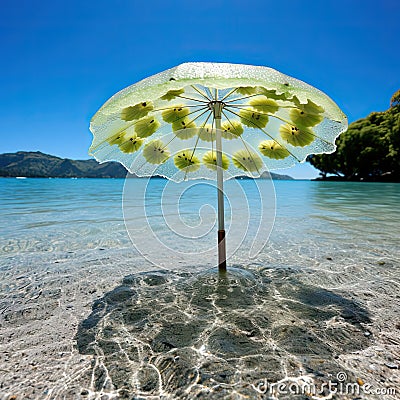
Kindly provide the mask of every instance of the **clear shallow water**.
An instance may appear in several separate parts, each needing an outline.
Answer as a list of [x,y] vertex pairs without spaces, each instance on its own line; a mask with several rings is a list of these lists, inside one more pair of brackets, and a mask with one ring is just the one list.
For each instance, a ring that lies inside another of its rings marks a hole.
[[[0,179],[1,255],[6,256],[25,251],[43,250],[48,251],[93,248],[102,244],[114,247],[129,245],[129,239],[124,224],[121,203],[124,179]],[[338,240],[359,245],[374,243],[378,248],[397,249],[400,226],[400,185],[392,184],[291,181],[275,181],[276,201],[276,219],[270,240],[280,244],[296,242],[300,244],[312,238],[313,243],[333,242]],[[176,197],[169,196],[166,201],[170,204],[177,204],[176,198],[183,192],[178,208],[163,211],[178,211],[186,223],[196,226],[200,223],[199,210],[204,204],[216,206],[215,189],[206,181],[185,192],[182,188],[185,184],[173,184],[169,191],[179,193]],[[165,180],[155,179],[150,182],[146,197],[146,213],[155,220],[154,231],[170,234],[171,230],[166,228],[160,203],[160,194],[167,184]],[[260,200],[255,186],[251,180],[241,180],[240,184],[247,197],[243,203],[243,210],[234,209],[237,219],[246,214],[248,206],[252,214],[251,219],[259,219]],[[215,222],[215,211],[206,207],[204,215],[209,214],[211,222]],[[145,180],[135,180],[130,187],[146,185]],[[227,228],[229,229],[231,210],[227,202]],[[230,194],[239,198],[241,194],[235,188]],[[266,207],[275,208],[273,199]],[[209,240],[214,241],[215,226]],[[232,182],[226,182],[227,190]],[[259,188],[264,188],[262,181]]]
[[[0,380],[0,394],[24,394],[25,398],[74,398],[81,393],[87,398],[143,396],[235,398],[263,396],[258,385],[264,380],[275,382],[288,377],[322,383],[342,370],[352,379],[361,378],[369,383],[389,387],[399,385],[384,363],[397,363],[400,324],[398,320],[399,290],[400,185],[392,184],[292,181],[274,181],[276,200],[267,181],[259,184],[265,192],[264,208],[276,217],[268,242],[254,260],[248,258],[248,248],[260,217],[261,201],[253,181],[245,180],[238,182],[248,198],[243,201],[241,191],[230,182],[225,183],[232,207],[227,206],[228,245],[236,240],[242,224],[249,225],[250,238],[245,237],[228,261],[233,268],[226,278],[211,269],[214,256],[198,257],[195,263],[185,261],[188,255],[215,243],[215,214],[210,207],[198,213],[204,203],[215,207],[215,190],[206,182],[183,191],[179,211],[184,222],[206,227],[204,235],[194,241],[175,240],[176,229],[167,228],[161,215],[160,194],[167,184],[165,180],[153,179],[146,197],[146,211],[158,238],[169,245],[181,246],[186,253],[178,257],[166,257],[163,270],[147,262],[133,247],[125,228],[121,203],[124,180],[68,179],[0,179],[0,271],[3,279],[0,285],[1,341],[5,373]],[[170,194],[164,198],[164,214],[174,217],[173,207],[185,184],[170,187]],[[127,214],[134,222],[142,206],[134,201]],[[141,193],[145,180],[132,180],[136,194]],[[156,241],[149,241],[144,251],[150,260]],[[25,366],[20,353],[29,355]],[[80,357],[89,360],[84,368]],[[40,367],[32,370],[31,361]]]

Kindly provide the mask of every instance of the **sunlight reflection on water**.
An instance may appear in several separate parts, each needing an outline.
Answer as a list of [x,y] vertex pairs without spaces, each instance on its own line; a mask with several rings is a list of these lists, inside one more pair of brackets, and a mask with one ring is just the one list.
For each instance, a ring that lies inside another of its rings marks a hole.
[[[192,398],[196,395],[206,398],[256,397],[255,387],[265,379],[272,381],[306,374],[320,383],[328,375],[344,370],[351,379],[366,375],[370,383],[381,374],[367,372],[370,364],[383,365],[394,357],[390,350],[398,339],[392,334],[398,313],[397,302],[400,250],[398,242],[400,224],[400,185],[389,184],[291,181],[274,181],[277,203],[275,224],[267,244],[255,259],[250,259],[245,245],[228,259],[228,275],[220,277],[200,256],[194,263],[166,257],[169,268],[162,270],[149,264],[133,248],[125,228],[122,209],[123,180],[69,179],[1,179],[0,192],[1,235],[0,246],[2,279],[0,283],[1,309],[6,334],[4,344],[10,353],[32,352],[40,368],[26,370],[26,376],[6,372],[0,381],[5,386],[14,381],[13,393],[26,394],[27,382],[47,382],[52,398],[74,398],[81,393],[88,393],[89,398],[142,396],[138,398]],[[204,215],[199,213],[202,204],[216,205],[215,190],[205,190],[201,185],[181,198],[180,210],[183,220],[196,225]],[[151,183],[154,194],[149,193],[147,207],[159,235],[168,238],[168,231],[163,223],[157,195],[166,182],[155,178]],[[80,358],[64,361],[69,374],[62,370],[58,376],[52,363],[62,354],[91,357],[84,369]],[[250,180],[239,181],[254,208],[250,220],[258,220],[257,196]],[[71,316],[77,321],[75,333],[64,336],[63,344],[71,353],[59,352],[60,332],[68,328]],[[13,334],[17,326],[28,326],[29,335],[20,339]],[[195,239],[205,245],[215,240],[214,234]],[[381,357],[372,349],[378,345],[386,350]],[[46,351],[42,354],[39,347],[46,336]],[[244,203],[237,216],[247,215]],[[153,243],[149,242],[146,252],[154,251]],[[136,180],[138,187],[145,181]]]

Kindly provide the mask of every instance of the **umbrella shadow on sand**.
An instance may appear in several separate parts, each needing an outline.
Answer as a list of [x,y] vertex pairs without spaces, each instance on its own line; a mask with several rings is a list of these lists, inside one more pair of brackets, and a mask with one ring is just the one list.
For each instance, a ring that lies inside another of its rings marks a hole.
[[75,338],[80,354],[93,355],[93,368],[88,372],[86,389],[106,394],[112,393],[120,398],[142,398],[154,396],[167,396],[183,398],[227,398],[234,393],[255,398],[262,395],[259,389],[260,382],[277,382],[286,376],[295,377],[309,375],[317,382],[333,381],[339,371],[345,371],[350,379],[355,376],[341,365],[341,355],[367,348],[373,339],[365,326],[371,322],[367,311],[356,302],[331,291],[301,282],[296,271],[287,269],[275,270],[268,268],[251,272],[240,268],[230,268],[228,275],[219,275],[214,271],[194,276],[187,273],[174,274],[162,271],[126,276],[121,284],[94,303],[91,314],[80,324]]

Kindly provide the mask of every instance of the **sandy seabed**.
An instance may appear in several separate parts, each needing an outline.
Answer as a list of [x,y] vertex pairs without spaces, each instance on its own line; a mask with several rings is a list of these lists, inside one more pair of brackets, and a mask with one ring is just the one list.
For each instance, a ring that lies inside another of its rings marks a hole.
[[[147,263],[129,246],[117,249],[104,247],[66,252],[22,252],[2,258],[0,292],[0,399],[20,399],[210,399],[306,399],[317,398],[350,399],[400,399],[400,318],[399,263],[398,254],[390,249],[370,252],[352,245],[302,248],[287,241],[284,246],[269,244],[256,262],[244,265],[233,258],[227,276],[219,275],[215,269],[184,267],[175,272],[159,270]],[[329,393],[328,383],[338,390],[336,394]]]

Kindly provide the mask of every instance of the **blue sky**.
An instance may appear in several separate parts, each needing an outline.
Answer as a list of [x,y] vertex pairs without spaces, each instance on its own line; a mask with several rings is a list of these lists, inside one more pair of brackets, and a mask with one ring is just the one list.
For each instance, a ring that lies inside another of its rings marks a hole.
[[[400,87],[400,54],[398,42],[400,11],[400,1],[341,1],[217,1],[119,1],[38,1],[0,0],[0,47],[2,60],[0,64],[0,153],[22,150],[31,151],[38,150],[63,157],[86,159],[92,136],[88,128],[91,117],[103,103],[117,91],[145,77],[186,61],[219,61],[269,66],[307,82],[323,91],[333,98],[348,116],[350,122],[365,116],[371,112],[388,109],[391,95]],[[306,164],[286,171],[293,176],[306,178],[318,175],[317,171]]]

